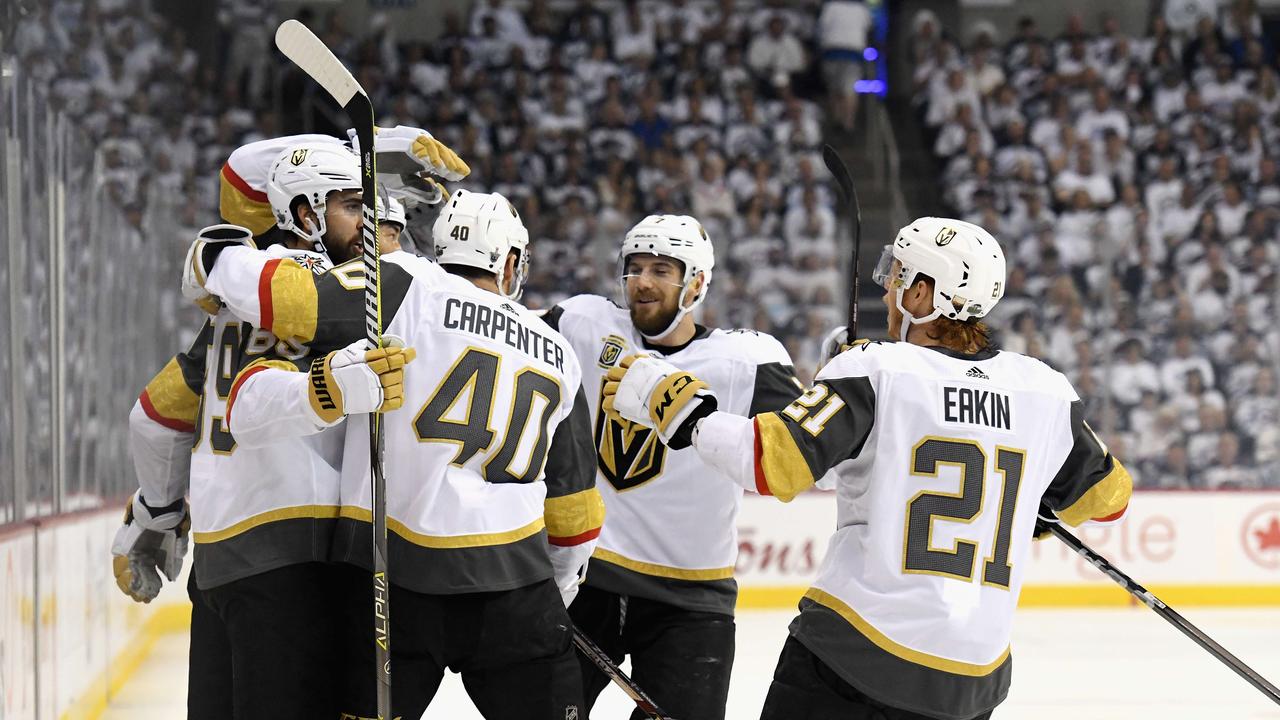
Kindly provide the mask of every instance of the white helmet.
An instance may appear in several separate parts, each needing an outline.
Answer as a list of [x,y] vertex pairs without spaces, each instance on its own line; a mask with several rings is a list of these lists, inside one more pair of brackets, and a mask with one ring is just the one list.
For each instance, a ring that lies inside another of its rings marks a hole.
[[[318,252],[327,252],[323,242],[323,236],[326,230],[325,207],[327,195],[332,191],[362,189],[360,159],[345,146],[325,143],[302,143],[285,150],[272,164],[267,176],[267,194],[278,227],[292,232],[313,244]],[[296,222],[291,207],[297,197],[303,197],[316,214],[318,226],[309,231]]]
[[[893,244],[885,247],[873,275],[875,282],[896,291],[896,306],[909,322],[902,325],[901,339],[905,340],[910,324],[923,324],[941,316],[961,322],[986,316],[1002,297],[1005,289],[1006,265],[1002,249],[991,234],[977,225],[949,218],[924,217],[916,220],[900,230]],[[903,292],[915,283],[919,274],[929,275],[934,281],[933,313],[916,319],[902,305]],[[893,272],[892,264],[895,259],[900,263],[897,272]]]
[[[671,332],[686,314],[694,309],[705,299],[711,282],[714,263],[714,247],[703,226],[693,217],[686,215],[649,215],[639,222],[625,236],[618,258],[618,273],[624,299],[626,298],[625,275],[627,259],[634,254],[648,254],[676,259],[682,262],[684,268],[678,313],[666,329],[653,336],[641,333],[646,339],[656,340]],[[704,278],[701,289],[688,307],[684,306],[685,296],[693,279],[701,273]]]
[[[404,206],[400,201],[393,197],[380,193],[377,199],[378,215],[380,222],[394,223],[400,226],[402,232],[406,226],[406,212]],[[384,205],[384,196],[387,202]]]
[[[437,262],[443,265],[454,264],[484,269],[495,274],[500,293],[513,300],[519,298],[529,267],[528,233],[515,208],[505,197],[496,193],[477,193],[458,189],[441,211],[433,227],[433,241]],[[519,252],[513,289],[508,294],[504,287],[504,274],[508,253],[513,250]]]

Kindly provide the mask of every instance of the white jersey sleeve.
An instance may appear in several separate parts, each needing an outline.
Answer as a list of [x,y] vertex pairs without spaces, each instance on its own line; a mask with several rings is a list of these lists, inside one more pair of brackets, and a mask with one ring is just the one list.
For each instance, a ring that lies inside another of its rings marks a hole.
[[207,321],[188,350],[174,357],[150,380],[133,407],[129,417],[129,446],[142,496],[149,505],[156,507],[168,505],[183,497],[188,490],[192,449],[196,436],[200,402],[200,392],[204,381],[207,349],[212,325]]

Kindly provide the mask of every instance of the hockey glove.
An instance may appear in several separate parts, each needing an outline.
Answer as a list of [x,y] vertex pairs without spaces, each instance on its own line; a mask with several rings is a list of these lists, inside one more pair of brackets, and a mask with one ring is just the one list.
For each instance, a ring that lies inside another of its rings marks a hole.
[[310,369],[309,398],[312,409],[325,425],[332,425],[346,415],[375,412],[386,412],[397,409],[403,404],[404,367],[416,357],[415,349],[396,346],[367,350],[365,340],[360,340],[314,361]]
[[254,248],[253,236],[251,231],[241,226],[228,224],[220,224],[203,228],[189,247],[184,261],[181,288],[182,295],[194,303],[210,315],[216,315],[220,307],[220,300],[206,291],[204,286],[220,252],[227,247],[243,245]]
[[841,326],[837,327],[828,333],[822,340],[820,351],[820,362],[819,367],[824,366],[837,356],[849,348],[848,339],[848,331],[847,326]]
[[[470,169],[455,152],[424,130],[409,126],[399,125],[392,128],[377,128],[377,163],[379,179],[384,182],[389,179],[381,176],[394,175],[399,176],[414,175],[425,171],[449,181],[458,181],[469,175]],[[348,136],[359,155],[359,143],[354,131],[349,129]]]
[[183,498],[165,507],[153,508],[147,505],[138,492],[131,498],[124,517],[124,524],[117,532],[112,544],[113,570],[117,585],[125,594],[137,602],[148,603],[156,597],[162,586],[161,573],[171,581],[175,581],[180,574],[183,558],[187,550],[190,525],[189,507]]
[[625,358],[609,371],[604,389],[603,407],[608,412],[613,412],[628,420],[656,430],[663,443],[676,450],[689,447],[692,443],[693,430],[699,420],[714,412],[717,406],[716,398],[705,382],[663,360],[644,356],[635,355]]
[[404,175],[382,176],[382,183],[391,197],[402,202],[408,206],[415,206],[420,204],[435,205],[448,201],[449,195],[442,183],[422,173]]
[[1038,510],[1033,532],[1033,539],[1038,541],[1049,537],[1052,533],[1050,526],[1054,524],[1058,524],[1060,521],[1056,513],[1042,502]]

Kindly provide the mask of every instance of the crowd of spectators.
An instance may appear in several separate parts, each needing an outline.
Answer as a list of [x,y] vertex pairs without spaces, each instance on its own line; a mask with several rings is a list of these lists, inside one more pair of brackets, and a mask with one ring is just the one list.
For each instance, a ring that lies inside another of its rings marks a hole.
[[1210,13],[1211,2],[1154,14],[1146,33],[1130,37],[1106,14],[1094,28],[1076,13],[1054,37],[1046,37],[1033,17],[1024,17],[1005,42],[987,25],[960,42],[926,12],[916,16],[912,30],[913,102],[926,128],[941,176],[939,191],[953,213],[990,230],[1004,245],[1009,263],[1008,292],[992,316],[1003,347],[1040,357],[1069,376],[1084,400],[1091,422],[1144,487],[1185,489],[1280,487],[1280,396],[1277,379],[1280,339],[1277,334],[1280,203],[1280,94],[1274,45],[1265,37],[1254,1],[1235,0]]
[[466,158],[474,171],[463,185],[501,192],[517,205],[534,241],[534,265],[525,298],[531,306],[547,305],[579,291],[617,297],[616,249],[627,229],[645,215],[655,213],[692,214],[704,224],[717,249],[714,279],[702,321],[708,325],[752,328],[778,335],[809,373],[815,368],[817,341],[838,316],[834,198],[821,159],[823,109],[811,98],[817,2],[763,1],[574,2],[551,6],[531,0],[522,13],[501,0],[478,0],[468,18],[446,18],[444,37],[431,45],[404,44],[366,78],[384,124],[422,122]]
[[[786,343],[807,375],[815,369],[818,338],[839,319],[835,199],[820,158],[824,111],[816,99],[819,57],[818,0],[634,0],[569,2],[476,0],[468,15],[445,14],[443,35],[430,43],[400,39],[393,24],[377,16],[368,28],[348,28],[337,10],[303,11],[304,19],[358,75],[385,125],[408,124],[427,128],[460,153],[474,171],[461,187],[502,192],[517,205],[533,240],[533,268],[525,300],[536,308],[582,291],[617,297],[616,250],[627,228],[649,213],[692,214],[703,222],[718,251],[714,282],[701,320],[708,325],[752,328],[775,334]],[[54,0],[36,4],[16,27],[14,48],[26,72],[49,92],[53,104],[78,120],[95,148],[99,182],[142,232],[144,216],[164,200],[186,230],[214,221],[218,168],[231,150],[245,142],[303,129],[277,103],[292,71],[270,45],[270,30],[278,20],[260,1],[229,0],[220,4],[222,61],[199,63],[180,29],[171,27],[147,0]]]

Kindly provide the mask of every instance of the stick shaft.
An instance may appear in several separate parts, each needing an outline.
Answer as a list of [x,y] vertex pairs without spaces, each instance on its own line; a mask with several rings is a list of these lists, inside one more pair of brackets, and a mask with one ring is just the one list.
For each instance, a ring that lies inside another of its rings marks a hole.
[[1052,533],[1091,564],[1110,577],[1128,592],[1248,682],[1274,702],[1280,705],[1280,690],[1190,622],[1091,548],[1059,524],[1047,524]]
[[[389,586],[388,582],[386,484],[383,465],[384,449],[384,435],[380,412],[370,415],[369,426],[373,565],[374,617],[378,717],[382,720],[392,719],[389,639],[390,617]],[[362,173],[362,201],[363,205],[362,246],[365,277],[365,312],[367,341],[371,349],[380,347],[382,330],[380,296],[381,284],[380,257],[377,239],[377,203],[373,111],[367,96],[358,93],[347,107],[360,142]]]
[[646,693],[627,676],[606,654],[578,629],[573,627],[573,640],[579,651],[590,660],[630,697],[640,711],[645,713],[653,720],[672,720],[648,697]]

